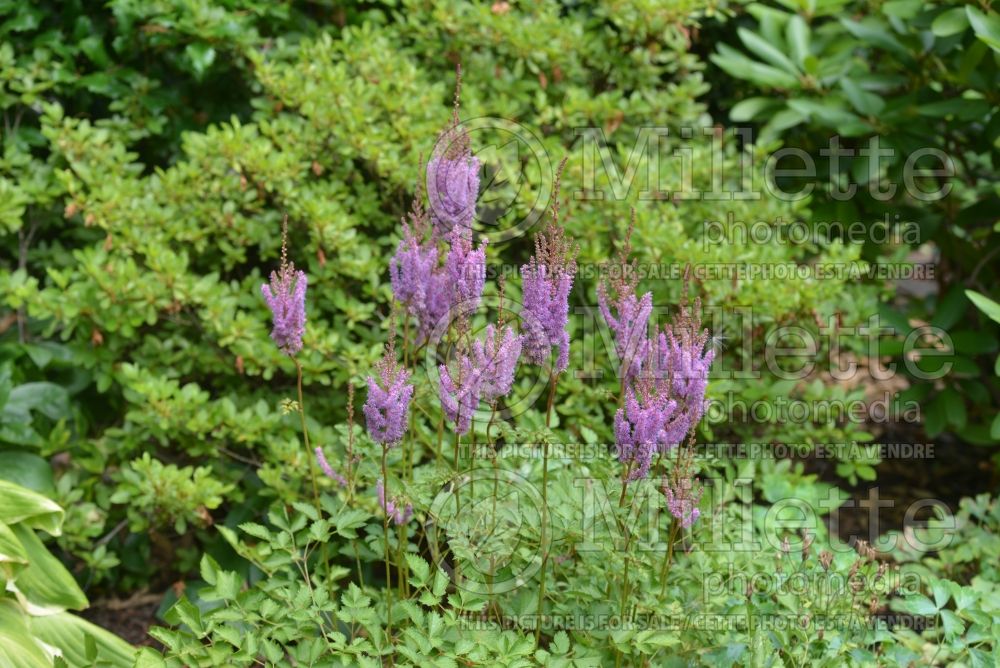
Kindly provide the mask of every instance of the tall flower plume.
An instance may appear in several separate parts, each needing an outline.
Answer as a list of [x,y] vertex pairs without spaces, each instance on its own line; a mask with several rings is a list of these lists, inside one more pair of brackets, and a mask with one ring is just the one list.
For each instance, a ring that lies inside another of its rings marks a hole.
[[502,325],[495,326],[491,324],[487,326],[483,338],[473,341],[472,358],[476,367],[482,370],[480,377],[481,382],[480,393],[481,398],[488,403],[508,394],[512,389],[517,362],[521,354],[523,337],[515,332],[511,327]]
[[470,429],[473,416],[480,402],[482,379],[485,369],[477,366],[471,355],[460,353],[451,367],[445,364],[439,365],[439,395],[444,416],[454,424],[454,431],[458,434],[464,434]]
[[421,339],[426,339],[437,325],[445,318],[452,303],[453,290],[447,273],[439,263],[440,255],[436,239],[426,237],[430,224],[423,203],[423,189],[418,183],[409,219],[402,221],[403,237],[397,246],[396,252],[390,260],[390,282],[395,298],[402,303],[407,312],[417,320],[418,334]]
[[619,460],[630,466],[626,480],[632,481],[644,478],[648,475],[653,454],[658,450],[657,446],[677,407],[676,402],[670,399],[664,394],[655,392],[650,387],[640,388],[629,386],[626,390],[624,406],[616,412],[614,427]]
[[693,308],[688,304],[689,276],[685,273],[679,310],[673,322],[649,335],[649,319],[653,310],[652,295],[648,292],[636,298],[638,281],[635,260],[629,258],[636,218],[634,209],[629,229],[618,257],[618,272],[609,285],[615,296],[610,299],[608,286],[598,286],[599,307],[615,338],[616,350],[621,364],[620,373],[624,404],[616,413],[615,433],[620,461],[630,465],[628,480],[633,480],[647,476],[654,452],[666,454],[692,434],[704,412],[708,374],[715,353],[708,345],[708,330],[701,327],[700,300],[696,299]]
[[685,275],[678,316],[660,331],[650,347],[649,373],[662,392],[670,394],[678,403],[678,418],[670,429],[666,430],[660,441],[660,450],[665,452],[682,442],[686,436],[696,428],[702,417],[705,409],[705,397],[710,369],[715,353],[709,344],[709,331],[702,328],[700,315],[701,307],[700,299],[696,299],[693,308],[688,302],[688,279]]
[[566,163],[564,158],[558,169],[553,195],[552,217],[548,226],[535,240],[535,253],[526,265],[521,267],[523,297],[522,320],[525,330],[524,352],[527,359],[534,364],[543,364],[549,359],[553,345],[559,350],[554,370],[558,373],[567,369],[569,356],[569,335],[567,329],[569,309],[568,300],[577,268],[575,260],[576,249],[559,224],[559,196],[561,176]]
[[617,272],[609,282],[613,296],[609,295],[609,285],[598,283],[597,293],[599,309],[614,337],[616,352],[620,361],[619,373],[624,385],[631,379],[640,374],[649,355],[651,346],[648,336],[649,319],[653,312],[652,293],[648,292],[637,298],[638,274],[635,260],[628,259],[631,252],[631,238],[635,225],[635,211],[633,208],[631,220],[617,263]]
[[294,264],[287,260],[287,216],[283,223],[282,236],[281,263],[278,271],[270,273],[270,284],[261,284],[261,292],[272,315],[273,326],[271,336],[282,352],[293,357],[301,350],[306,321],[305,300],[307,285],[307,277],[304,272],[295,270]]
[[445,270],[453,296],[452,305],[460,305],[463,311],[468,312],[478,308],[485,284],[486,268],[486,239],[482,240],[478,249],[473,248],[472,239],[454,229],[450,235],[451,246],[445,260]]
[[476,201],[478,196],[480,163],[472,154],[470,140],[467,131],[461,126],[459,118],[461,82],[461,66],[456,69],[456,86],[452,121],[438,139],[435,150],[427,165],[427,178],[431,217],[434,224],[435,236],[440,238],[456,232],[466,236],[470,236],[476,211]]
[[[456,433],[463,434],[470,429],[473,416],[481,400],[491,403],[511,392],[515,371],[522,349],[523,336],[518,334],[503,321],[503,287],[501,282],[500,293],[500,317],[496,325],[491,324],[486,327],[482,337],[475,339],[468,351],[459,352],[455,361],[451,366],[445,364],[439,365],[440,381],[440,398],[443,411],[447,419],[453,422]],[[463,316],[457,326],[463,332],[469,325]]]
[[394,446],[401,440],[406,430],[409,404],[414,390],[413,385],[408,383],[410,376],[410,372],[398,365],[395,359],[394,339],[395,335],[394,327],[391,327],[390,340],[384,356],[375,366],[379,377],[367,376],[368,396],[363,408],[369,433],[373,440],[383,445]]

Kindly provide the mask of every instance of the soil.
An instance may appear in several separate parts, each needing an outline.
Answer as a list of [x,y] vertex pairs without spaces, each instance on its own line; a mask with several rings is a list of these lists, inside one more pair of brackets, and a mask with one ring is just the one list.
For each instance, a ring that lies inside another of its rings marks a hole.
[[[806,462],[807,470],[818,474],[821,480],[834,485],[847,492],[852,502],[840,508],[837,528],[828,524],[845,542],[853,538],[869,541],[890,531],[903,531],[906,513],[916,502],[930,500],[942,501],[952,513],[957,512],[960,499],[986,492],[995,493],[997,485],[997,471],[990,458],[995,450],[965,443],[946,433],[932,440],[932,449],[925,449],[926,456],[886,458],[877,467],[877,478],[873,481],[860,481],[852,487],[835,472],[836,461],[811,459]],[[876,438],[876,442],[894,444],[928,444],[920,424],[893,424]],[[872,527],[871,499],[878,499],[882,507],[878,510],[877,525]],[[923,521],[933,516],[932,508],[923,508],[910,520]],[[864,500],[865,506],[858,505]]]
[[162,647],[158,642],[148,635],[149,628],[164,623],[156,618],[156,613],[165,593],[140,593],[127,599],[108,599],[92,602],[91,606],[81,613],[84,618],[114,633],[135,646],[147,646],[161,649]]

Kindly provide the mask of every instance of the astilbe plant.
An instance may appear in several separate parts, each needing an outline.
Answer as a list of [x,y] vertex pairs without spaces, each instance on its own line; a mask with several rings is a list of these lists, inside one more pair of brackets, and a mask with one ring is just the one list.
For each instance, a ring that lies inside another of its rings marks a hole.
[[408,411],[414,388],[409,382],[410,372],[399,365],[396,360],[394,343],[391,339],[385,353],[376,366],[377,376],[367,376],[368,396],[363,408],[369,434],[374,441],[384,446],[393,447],[401,441],[407,428]]
[[437,240],[429,235],[430,227],[426,210],[423,205],[423,192],[419,184],[408,219],[402,221],[403,236],[390,262],[390,283],[395,297],[404,307],[407,314],[416,320],[420,339],[427,339],[435,327],[446,318],[452,301],[448,274],[439,263],[439,252]]
[[634,481],[648,476],[653,455],[657,451],[663,435],[676,411],[677,402],[669,398],[666,393],[657,392],[654,384],[647,382],[629,386],[626,390],[623,407],[617,410],[614,421],[614,430],[618,456],[621,462],[627,464],[625,480]]
[[479,183],[479,162],[471,153],[470,138],[459,122],[460,78],[456,88],[455,104],[452,121],[441,135],[434,152],[426,165],[426,175],[429,210],[424,206],[424,187],[419,182],[408,219],[403,221],[403,236],[390,263],[390,280],[394,296],[404,307],[407,315],[416,319],[418,338],[425,342],[438,327],[450,326],[449,318],[456,308],[468,313],[478,308],[485,284],[487,239],[474,248],[472,226],[475,217]]
[[273,326],[271,337],[282,352],[293,358],[301,350],[305,327],[306,317],[305,300],[308,280],[304,272],[296,270],[293,263],[288,260],[287,251],[287,217],[283,224],[281,255],[281,261],[278,271],[271,271],[269,284],[261,284],[261,292],[272,315]]
[[427,164],[427,188],[435,237],[442,238],[456,233],[463,237],[471,235],[472,226],[476,215],[476,202],[478,195],[480,162],[472,153],[470,137],[460,121],[461,66],[457,67],[456,74],[456,85],[452,120],[439,137],[434,150]]
[[376,488],[379,506],[383,511],[386,517],[393,521],[397,525],[402,525],[407,523],[413,514],[413,509],[412,504],[406,504],[405,506],[396,499],[387,499],[383,480],[379,479],[376,484]]
[[305,272],[295,270],[294,265],[288,258],[288,219],[287,214],[282,220],[280,265],[277,272],[272,271],[269,284],[262,284],[261,292],[272,315],[273,327],[271,337],[281,351],[293,360],[297,373],[297,411],[300,417],[303,440],[308,456],[314,503],[319,507],[319,490],[315,462],[310,444],[304,402],[302,366],[296,356],[302,349],[306,320],[306,292],[308,281]]
[[524,347],[525,357],[530,363],[541,365],[549,361],[553,346],[559,351],[553,369],[554,374],[562,373],[568,366],[570,345],[568,329],[569,297],[576,271],[576,249],[559,223],[559,201],[561,176],[566,163],[565,158],[559,167],[554,188],[551,220],[542,233],[535,237],[535,252],[527,264],[521,267],[523,302],[521,316],[526,332]]
[[482,377],[487,370],[482,366],[477,366],[476,361],[470,353],[459,351],[452,365],[444,364],[439,365],[439,395],[442,410],[446,419],[451,422],[455,433],[459,435],[469,432],[474,414],[479,405]]
[[629,227],[615,264],[610,267],[613,273],[607,285],[603,281],[597,285],[598,308],[614,337],[615,347],[620,363],[619,374],[623,384],[639,374],[649,354],[650,341],[648,337],[649,319],[653,312],[652,293],[647,292],[637,297],[638,275],[636,260],[631,258],[631,239],[635,225],[635,213],[633,209]]
[[708,375],[714,356],[707,329],[701,328],[701,302],[696,298],[693,308],[688,302],[689,276],[685,273],[679,310],[674,321],[649,335],[649,318],[653,309],[651,292],[637,299],[635,293],[638,282],[635,261],[629,259],[635,216],[634,211],[618,261],[618,274],[612,284],[615,295],[613,302],[609,300],[607,287],[601,285],[598,289],[600,310],[614,335],[619,358],[623,406],[618,409],[615,418],[615,433],[618,456],[626,468],[624,480],[633,481],[648,476],[653,454],[665,454],[682,442],[696,427],[704,412]]

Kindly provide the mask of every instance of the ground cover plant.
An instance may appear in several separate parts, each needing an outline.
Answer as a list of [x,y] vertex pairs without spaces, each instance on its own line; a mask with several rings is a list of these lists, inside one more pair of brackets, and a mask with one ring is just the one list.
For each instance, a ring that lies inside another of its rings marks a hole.
[[1000,662],[995,491],[998,395],[996,270],[999,16],[989,3],[458,3],[113,2],[0,4],[0,106],[4,115],[0,194],[0,665],[551,665],[555,666],[994,665]]

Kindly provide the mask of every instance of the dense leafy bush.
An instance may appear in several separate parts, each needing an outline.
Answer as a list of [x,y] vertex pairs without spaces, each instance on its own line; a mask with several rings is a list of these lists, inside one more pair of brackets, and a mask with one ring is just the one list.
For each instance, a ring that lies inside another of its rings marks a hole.
[[[999,347],[995,324],[977,314],[965,291],[971,288],[996,298],[996,256],[1000,249],[998,178],[1000,122],[996,92],[1000,83],[1000,13],[975,3],[888,2],[862,15],[844,15],[842,2],[784,3],[785,9],[752,4],[737,31],[741,48],[722,43],[711,60],[727,73],[748,83],[728,114],[734,122],[760,122],[759,138],[764,142],[779,138],[811,159],[815,170],[803,178],[789,177],[792,192],[806,187],[813,196],[814,224],[859,225],[870,231],[862,236],[866,258],[884,263],[899,262],[898,246],[879,242],[895,238],[913,249],[933,243],[933,290],[885,307],[884,316],[903,338],[912,331],[911,322],[926,322],[944,333],[935,336],[948,354],[919,360],[904,398],[922,403],[927,436],[934,439],[948,428],[977,446],[1000,443],[993,355]],[[887,342],[884,351],[901,361],[902,342]],[[791,170],[801,169],[803,163],[796,159]]]

